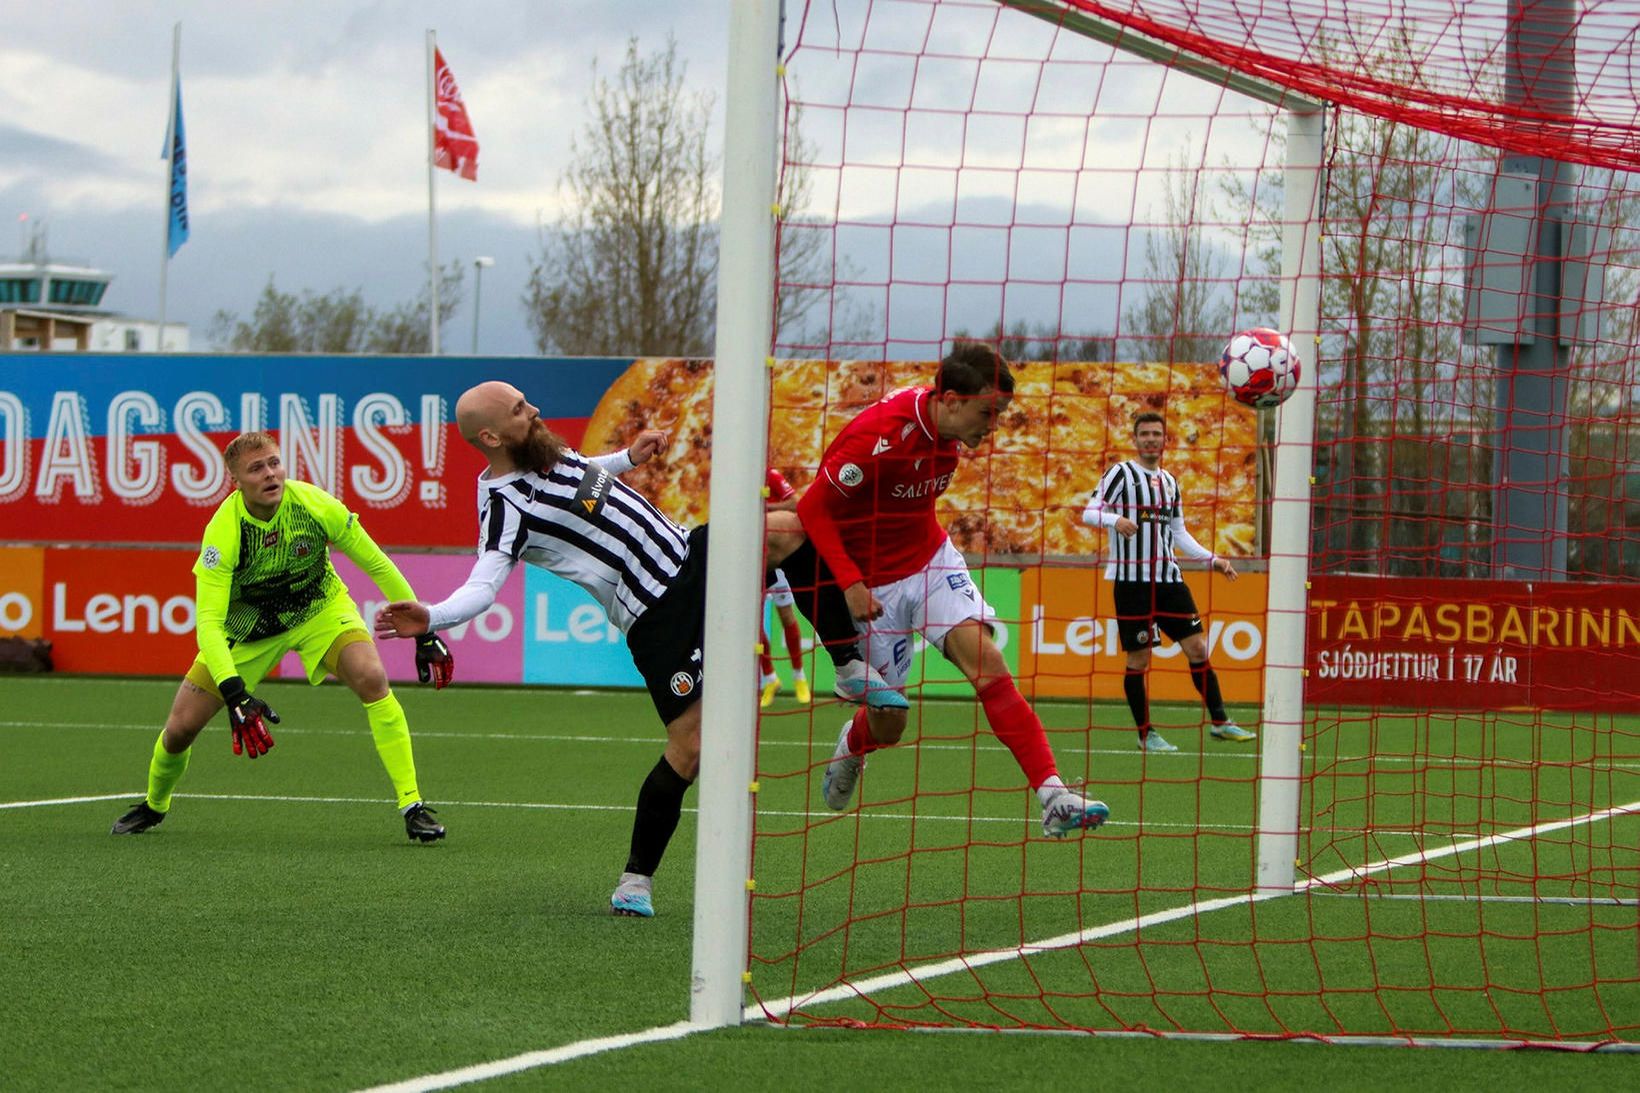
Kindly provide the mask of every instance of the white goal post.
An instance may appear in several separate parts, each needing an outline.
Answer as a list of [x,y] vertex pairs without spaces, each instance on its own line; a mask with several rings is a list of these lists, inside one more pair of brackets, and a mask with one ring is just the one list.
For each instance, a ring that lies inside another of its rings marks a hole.
[[[743,1018],[748,932],[752,808],[757,713],[753,650],[761,595],[764,466],[766,462],[780,79],[781,0],[735,0],[731,3],[718,291],[713,435],[719,444],[732,437],[733,457],[712,460],[705,685],[696,865],[691,1023],[704,1028],[738,1024]],[[1303,690],[1317,338],[1319,330],[1322,118],[1321,106],[1045,0],[997,0],[1001,4],[1279,107],[1285,112],[1287,132],[1280,319],[1309,371],[1309,379],[1277,412],[1277,449],[1272,491],[1268,617],[1261,762],[1257,885],[1261,892],[1293,891],[1303,730]]]
[[740,1023],[747,953],[752,804],[757,716],[754,650],[763,591],[764,509],[762,495],[765,475],[774,264],[780,0],[732,0],[730,23],[716,325],[713,415],[714,447],[732,437],[735,458],[713,458],[711,467],[704,686],[690,1021],[706,1028]]

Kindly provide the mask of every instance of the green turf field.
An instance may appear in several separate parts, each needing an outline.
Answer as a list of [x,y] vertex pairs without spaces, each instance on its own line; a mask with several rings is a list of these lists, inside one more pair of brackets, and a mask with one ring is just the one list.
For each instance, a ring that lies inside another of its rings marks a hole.
[[[1555,819],[1640,800],[1632,725],[1516,732],[1500,723],[1447,732],[1439,720],[1339,721],[1314,738],[1304,851],[1324,875],[1407,854],[1417,859],[1277,901],[1248,902],[1256,808],[1253,752],[1171,730],[1179,755],[1140,757],[1120,707],[1042,706],[1067,777],[1091,777],[1114,814],[1105,831],[1057,844],[1031,837],[1037,818],[1005,751],[975,733],[971,704],[928,704],[921,746],[873,756],[862,785],[865,808],[833,816],[818,802],[818,771],[842,718],[829,706],[812,719],[786,702],[764,725],[755,870],[753,995],[812,1021],[1349,1033],[1426,1030],[1457,1035],[1586,1036],[1640,1021],[1636,944],[1640,820],[1620,814],[1547,830]],[[657,883],[655,920],[611,919],[606,898],[624,860],[635,788],[661,749],[646,697],[459,687],[440,694],[404,687],[423,787],[451,835],[433,847],[407,843],[357,706],[343,688],[269,684],[264,693],[284,717],[269,757],[236,760],[220,725],[203,735],[168,821],[149,835],[115,840],[107,827],[143,790],[148,753],[175,681],[0,678],[0,1088],[356,1088],[674,1024],[688,1015],[694,824],[687,814]],[[1048,1074],[1298,1085],[1611,1081],[1627,1058],[1088,1038],[748,1027],[615,1050],[495,1080],[499,1087],[839,1088],[906,1088],[941,1073],[966,1084],[1035,1089]],[[1450,852],[1470,839],[1535,826],[1545,830]]]

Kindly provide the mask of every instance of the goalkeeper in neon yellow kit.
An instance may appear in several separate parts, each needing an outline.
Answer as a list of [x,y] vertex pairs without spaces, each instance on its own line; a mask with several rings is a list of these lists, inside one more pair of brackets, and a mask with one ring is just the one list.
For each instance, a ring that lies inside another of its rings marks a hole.
[[[274,745],[268,723],[278,724],[278,715],[251,691],[288,651],[297,651],[312,685],[332,671],[359,696],[411,839],[429,843],[446,835],[419,792],[407,721],[356,605],[330,563],[328,549],[333,544],[367,573],[390,602],[415,598],[407,581],[342,502],[312,484],[288,480],[273,436],[255,431],[238,436],[224,451],[228,471],[238,489],[223,502],[208,524],[195,566],[199,655],[181,683],[151,758],[147,795],[114,823],[112,834],[139,834],[161,823],[169,812],[173,790],[186,769],[194,739],[220,708],[228,707],[234,754],[264,755]],[[416,661],[420,678],[442,688],[450,679],[454,663],[442,640],[428,634],[417,642]]]

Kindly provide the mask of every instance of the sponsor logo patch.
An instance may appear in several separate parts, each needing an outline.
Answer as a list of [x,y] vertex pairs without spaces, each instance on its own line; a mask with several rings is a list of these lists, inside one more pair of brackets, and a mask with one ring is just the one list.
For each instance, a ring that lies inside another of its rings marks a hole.
[[891,443],[885,438],[879,437],[873,449],[872,455],[876,456],[891,449]]
[[266,548],[270,548],[276,545],[279,540],[279,533],[275,530],[270,530],[264,536],[262,545]]
[[586,518],[591,519],[602,507],[608,494],[613,476],[603,469],[589,466],[577,490],[574,500],[581,507]]

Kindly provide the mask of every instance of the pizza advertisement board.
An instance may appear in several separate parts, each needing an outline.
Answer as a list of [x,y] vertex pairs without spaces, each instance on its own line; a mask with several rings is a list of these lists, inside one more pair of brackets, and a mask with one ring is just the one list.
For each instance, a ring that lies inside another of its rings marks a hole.
[[[1229,400],[1212,365],[1101,363],[1015,364],[1015,394],[990,443],[965,455],[951,485],[938,502],[940,516],[960,551],[992,558],[1086,557],[1103,549],[1103,535],[1081,523],[1082,510],[1105,469],[1134,455],[1131,418],[1141,410],[1163,410],[1172,430],[1164,465],[1179,478],[1188,525],[1197,539],[1226,557],[1244,557],[1256,552],[1258,416]],[[595,453],[620,448],[646,425],[665,424],[675,434],[669,458],[637,468],[623,477],[682,525],[693,526],[706,520],[710,469],[712,372],[710,361],[645,357],[631,362],[594,409],[586,427],[584,450]],[[801,491],[812,481],[826,446],[858,412],[897,388],[933,383],[934,362],[781,360],[772,363],[769,462]]]

